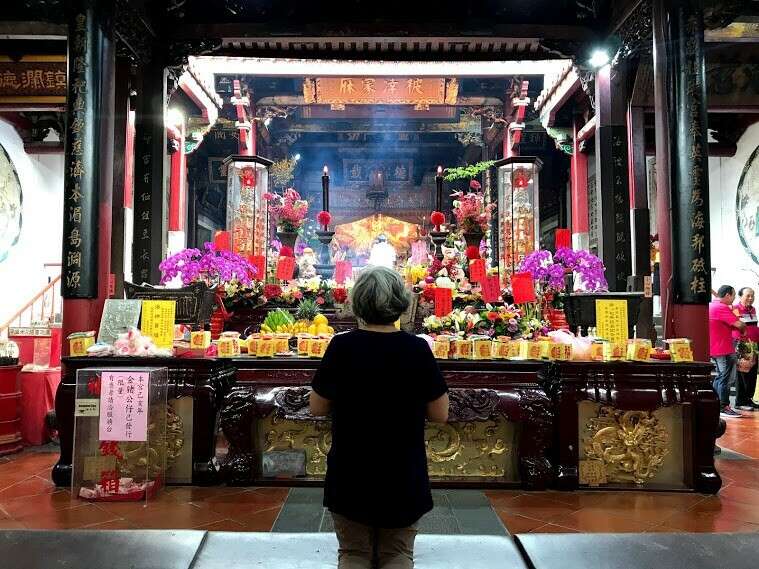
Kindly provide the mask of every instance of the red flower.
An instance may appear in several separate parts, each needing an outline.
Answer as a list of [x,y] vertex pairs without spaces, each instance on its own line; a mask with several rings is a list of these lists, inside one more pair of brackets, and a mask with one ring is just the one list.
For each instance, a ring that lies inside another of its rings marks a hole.
[[325,300],[322,296],[318,296],[315,300],[316,304],[321,305],[325,304]]
[[348,296],[346,289],[342,288],[335,288],[332,292],[335,303],[342,304],[347,300]]
[[430,216],[430,220],[433,225],[437,227],[445,223],[445,215],[438,211],[433,211]]
[[277,298],[282,295],[282,290],[280,286],[276,284],[268,284],[264,286],[263,296],[270,300]]
[[280,248],[279,255],[282,257],[294,257],[294,253],[292,248],[288,246],[283,246]]
[[471,180],[469,185],[470,189],[474,191],[478,191],[481,189],[481,185],[479,181],[472,179],[474,180]]
[[466,248],[465,253],[466,257],[470,260],[480,259],[480,254],[479,249],[477,246],[471,245]]
[[331,221],[331,214],[327,211],[320,211],[317,215],[317,220],[320,225],[326,228]]
[[303,295],[303,293],[299,290],[297,290],[293,292],[293,297],[299,300],[302,299]]
[[499,318],[498,313],[492,311],[487,313],[487,317],[491,322],[495,321]]

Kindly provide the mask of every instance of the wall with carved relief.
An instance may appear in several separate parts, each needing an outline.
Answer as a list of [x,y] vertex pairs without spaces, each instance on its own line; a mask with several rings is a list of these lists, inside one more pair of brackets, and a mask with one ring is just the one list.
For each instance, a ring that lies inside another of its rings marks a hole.
[[714,289],[723,284],[729,284],[735,287],[751,286],[759,291],[759,122],[748,128],[737,144],[737,151],[734,157],[713,157],[709,159],[711,246]]
[[25,152],[22,141],[14,128],[7,122],[0,120],[0,142],[14,168],[21,186],[23,198],[21,205],[21,229],[15,244],[6,248],[7,254],[0,264],[0,322],[5,321],[48,282],[48,277],[59,274],[60,266],[44,268],[44,263],[60,263],[61,255],[63,176],[64,166],[63,153],[30,155]]

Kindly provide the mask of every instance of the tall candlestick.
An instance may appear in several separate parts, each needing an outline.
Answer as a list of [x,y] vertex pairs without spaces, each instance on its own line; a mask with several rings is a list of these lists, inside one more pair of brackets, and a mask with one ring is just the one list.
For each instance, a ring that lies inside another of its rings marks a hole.
[[329,211],[329,179],[328,168],[326,164],[323,169],[322,183],[323,205],[323,211]]
[[443,170],[442,166],[438,166],[437,170],[436,181],[436,211],[441,211],[442,205],[443,178]]

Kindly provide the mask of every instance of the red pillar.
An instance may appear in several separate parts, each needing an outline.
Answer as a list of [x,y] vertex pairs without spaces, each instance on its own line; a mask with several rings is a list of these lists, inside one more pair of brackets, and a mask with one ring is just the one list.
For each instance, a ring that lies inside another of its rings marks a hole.
[[185,140],[185,127],[183,121],[181,125],[177,125],[175,136],[180,148],[171,155],[170,193],[169,196],[169,231],[184,231],[185,227],[186,213],[186,155],[184,150]]
[[588,179],[587,166],[588,160],[587,155],[580,151],[580,142],[578,138],[578,132],[582,126],[576,116],[573,127],[573,152],[570,165],[572,218],[571,222],[572,234],[572,247],[577,250],[589,250],[589,228],[587,183]]

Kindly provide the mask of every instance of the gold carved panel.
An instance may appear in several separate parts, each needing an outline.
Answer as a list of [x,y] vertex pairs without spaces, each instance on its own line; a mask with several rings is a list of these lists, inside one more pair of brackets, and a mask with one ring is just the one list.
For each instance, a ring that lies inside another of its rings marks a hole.
[[[683,486],[683,447],[682,410],[680,406],[659,409],[655,411],[621,410],[613,407],[590,402],[580,402],[579,407],[580,462],[590,467],[590,461],[598,465],[601,483],[668,486],[678,488]],[[581,479],[580,484],[588,483]]]
[[[463,422],[441,424],[429,423],[425,430],[429,475],[434,478],[494,477],[516,480],[515,445],[516,431],[514,425],[499,416],[496,420]],[[273,413],[258,422],[258,441],[262,452],[290,450],[304,450],[306,455],[306,475],[310,477],[323,477],[326,473],[326,457],[331,445],[330,423],[322,421],[297,421],[279,418]]]

